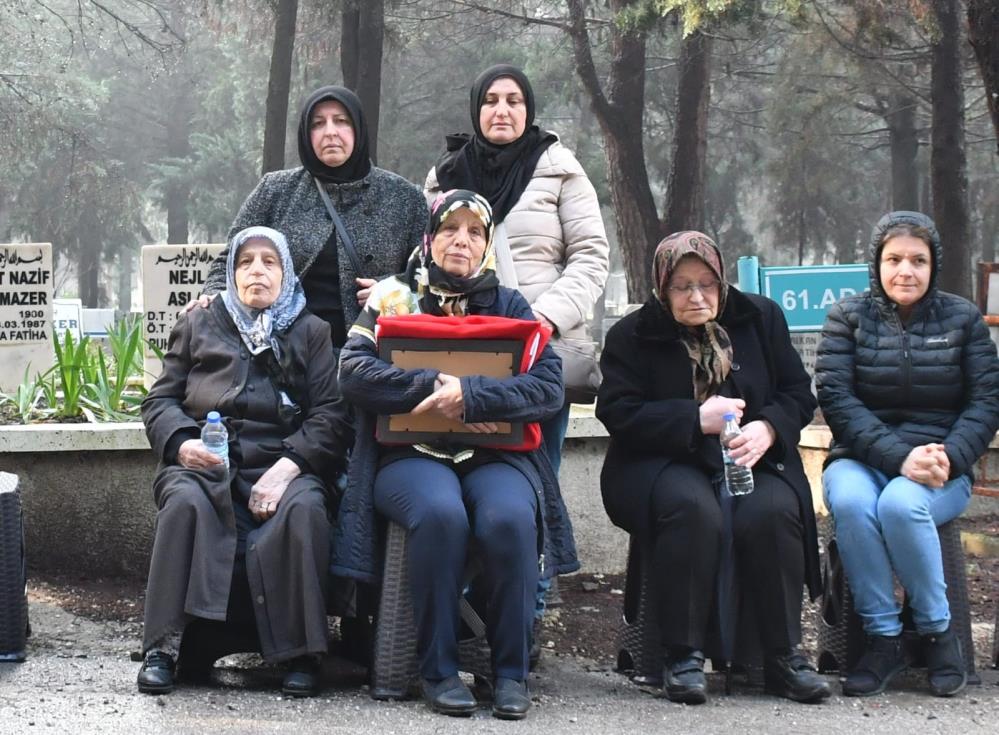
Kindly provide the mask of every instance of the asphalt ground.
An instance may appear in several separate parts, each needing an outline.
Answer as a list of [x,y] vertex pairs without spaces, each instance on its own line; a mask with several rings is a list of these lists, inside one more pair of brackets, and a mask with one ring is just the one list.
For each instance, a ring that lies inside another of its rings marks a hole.
[[999,670],[981,671],[983,683],[950,700],[929,696],[920,671],[907,675],[884,695],[860,700],[840,697],[835,677],[829,677],[836,694],[823,705],[802,705],[765,695],[758,689],[738,683],[732,695],[725,696],[722,675],[709,674],[710,698],[706,705],[695,707],[672,704],[652,690],[640,688],[602,664],[583,657],[547,651],[530,683],[534,705],[525,722],[504,722],[491,718],[487,702],[472,718],[454,719],[431,713],[421,701],[377,702],[369,698],[362,671],[337,658],[327,661],[321,695],[305,701],[280,696],[281,669],[263,665],[259,658],[241,655],[221,661],[212,686],[179,687],[169,696],[142,695],[134,687],[138,666],[129,655],[137,648],[140,630],[136,623],[102,622],[75,616],[50,602],[34,600],[30,609],[33,630],[26,663],[0,663],[0,734],[49,733],[331,733],[571,733],[575,735],[608,735],[612,733],[725,733],[734,732],[799,733],[999,733]]

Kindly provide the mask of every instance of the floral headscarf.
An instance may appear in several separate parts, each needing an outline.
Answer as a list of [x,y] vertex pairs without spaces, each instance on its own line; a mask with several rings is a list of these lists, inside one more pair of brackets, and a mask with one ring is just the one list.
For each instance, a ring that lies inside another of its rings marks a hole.
[[[494,226],[491,207],[485,198],[469,190],[456,189],[439,194],[431,207],[429,223],[422,244],[411,254],[407,267],[405,277],[416,295],[423,313],[460,316],[468,313],[468,303],[478,297],[490,297],[499,284],[495,271],[496,266],[493,239]],[[458,277],[447,273],[433,261],[431,245],[434,237],[447,219],[456,211],[463,208],[471,211],[482,223],[486,231],[486,243],[481,262],[472,274],[466,277]]]
[[720,385],[726,380],[730,372],[733,359],[733,351],[730,338],[717,320],[724,310],[729,286],[724,277],[724,266],[718,247],[708,236],[696,231],[684,231],[669,235],[658,244],[654,258],[655,295],[668,314],[673,315],[668,296],[668,285],[677,266],[684,257],[690,256],[697,257],[713,272],[719,282],[719,297],[716,318],[699,327],[686,327],[678,324],[680,337],[692,362],[692,379],[695,397],[700,403],[715,394]]
[[[272,348],[276,355],[281,356],[276,335],[285,332],[305,307],[305,295],[295,271],[287,242],[283,234],[269,227],[255,226],[244,229],[235,235],[229,245],[226,267],[226,289],[221,292],[221,297],[239,332],[240,336],[250,353],[255,355]],[[248,306],[239,299],[235,279],[235,266],[239,251],[246,242],[256,238],[264,239],[272,244],[280,256],[283,274],[279,295],[272,305],[263,309],[255,309]]]

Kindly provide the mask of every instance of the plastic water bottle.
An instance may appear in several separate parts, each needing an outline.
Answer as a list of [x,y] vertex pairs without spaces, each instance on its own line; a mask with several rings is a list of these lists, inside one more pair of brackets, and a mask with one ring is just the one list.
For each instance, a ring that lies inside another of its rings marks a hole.
[[736,464],[727,448],[732,439],[742,434],[734,413],[728,413],[723,416],[725,423],[723,430],[720,435],[724,468],[726,489],[732,496],[746,495],[754,491],[754,481],[751,468]]
[[204,445],[208,450],[222,459],[227,470],[229,466],[228,449],[228,432],[221,420],[220,412],[212,411],[207,414],[207,419],[202,429],[201,438]]

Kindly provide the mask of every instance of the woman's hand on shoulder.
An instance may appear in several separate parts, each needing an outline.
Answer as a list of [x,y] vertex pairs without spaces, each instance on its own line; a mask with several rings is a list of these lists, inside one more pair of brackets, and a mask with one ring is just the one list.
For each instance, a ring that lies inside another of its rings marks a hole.
[[439,373],[435,382],[434,392],[412,409],[411,413],[415,415],[431,412],[440,414],[448,418],[461,421],[464,411],[463,396],[460,379],[454,376],[443,373]]
[[189,312],[196,307],[207,308],[215,297],[216,298],[217,294],[201,294],[199,297],[188,302],[184,309],[185,314]]
[[200,439],[188,439],[181,444],[178,450],[177,457],[177,462],[184,467],[190,469],[205,469],[216,466],[224,462],[219,456],[208,450]]
[[280,457],[259,479],[252,487],[248,504],[248,508],[256,519],[262,522],[273,516],[277,511],[278,505],[290,482],[302,472],[297,464],[286,457]]
[[902,464],[900,471],[901,475],[914,482],[936,489],[942,488],[949,478],[950,463],[942,444],[927,444],[913,448]]
[[371,293],[372,287],[377,283],[376,279],[366,278],[354,278],[357,286],[357,300],[359,307],[363,308]]
[[724,415],[728,413],[734,413],[737,421],[741,419],[745,405],[745,401],[741,399],[731,398],[720,396],[711,396],[699,407],[699,412],[701,431],[703,435],[720,434],[724,426]]

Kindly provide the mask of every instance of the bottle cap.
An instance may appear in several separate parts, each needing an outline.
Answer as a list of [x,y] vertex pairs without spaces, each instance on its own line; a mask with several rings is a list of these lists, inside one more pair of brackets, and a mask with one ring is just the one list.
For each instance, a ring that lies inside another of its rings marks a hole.
[[207,421],[214,423],[220,422],[221,417],[219,412],[215,411],[212,411],[207,414]]
[[[731,413],[725,413],[722,418],[726,421],[731,421],[735,419],[735,414],[730,412]],[[210,418],[211,414],[209,414]]]

